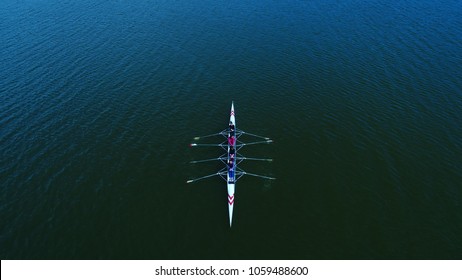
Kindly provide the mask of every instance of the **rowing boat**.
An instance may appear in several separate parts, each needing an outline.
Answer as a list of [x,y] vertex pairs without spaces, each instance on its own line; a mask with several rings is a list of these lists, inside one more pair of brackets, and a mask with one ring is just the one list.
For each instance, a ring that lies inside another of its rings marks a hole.
[[[230,227],[232,226],[233,216],[233,210],[235,202],[235,186],[237,181],[244,175],[248,175],[270,180],[274,180],[274,177],[265,176],[247,172],[237,166],[244,160],[269,161],[273,159],[245,157],[241,155],[238,151],[245,146],[260,144],[268,144],[273,142],[270,138],[261,136],[254,134],[245,132],[241,130],[237,129],[234,107],[234,102],[232,102],[228,128],[220,132],[204,136],[196,137],[193,140],[199,140],[210,137],[218,136],[222,136],[226,138],[226,140],[218,144],[209,144],[191,143],[190,147],[207,147],[214,146],[223,148],[226,151],[220,157],[193,161],[190,163],[200,163],[214,161],[220,161],[224,163],[225,167],[218,171],[218,172],[194,179],[188,180],[187,183],[192,183],[204,179],[210,178],[215,176],[219,176],[224,179],[227,183],[228,202],[229,222]],[[256,141],[245,143],[237,139],[244,135],[259,139]]]

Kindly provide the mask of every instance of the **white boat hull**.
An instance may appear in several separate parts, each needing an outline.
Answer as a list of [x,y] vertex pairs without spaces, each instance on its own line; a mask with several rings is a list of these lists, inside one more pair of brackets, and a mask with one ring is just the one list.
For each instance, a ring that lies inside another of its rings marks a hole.
[[[236,162],[234,159],[234,167],[233,165],[234,172],[229,172],[230,168],[228,166],[227,179],[228,203],[229,215],[229,220],[230,228],[232,225],[233,211],[235,199],[235,192]],[[234,126],[234,134],[228,133],[228,137],[233,136],[235,137],[236,125],[235,119],[234,104],[232,103],[230,114],[230,120],[229,124],[235,125]],[[230,156],[230,145],[228,142],[228,160]],[[236,152],[236,142],[235,140],[233,147],[234,145],[234,149]]]
[[[237,129],[234,108],[234,103],[232,103],[231,108],[229,122],[229,127],[220,132],[204,136],[196,137],[193,139],[198,140],[202,138],[220,136],[225,137],[227,140],[217,144],[199,143],[191,143],[189,147],[218,147],[223,148],[226,152],[217,158],[213,158],[193,161],[190,163],[195,163],[208,162],[217,160],[222,162],[226,165],[220,171],[194,179],[188,180],[185,183],[191,183],[213,177],[218,176],[227,181],[227,194],[229,218],[229,225],[232,226],[233,222],[233,213],[235,202],[235,193],[236,183],[243,175],[247,175],[267,179],[274,180],[275,178],[247,172],[238,167],[238,164],[244,160],[272,161],[272,159],[253,158],[245,157],[237,152],[244,146],[259,144],[265,144],[270,143],[273,141],[267,137],[261,136],[246,132]],[[254,141],[245,143],[237,139],[244,134],[248,135],[250,137],[259,138],[259,141]]]

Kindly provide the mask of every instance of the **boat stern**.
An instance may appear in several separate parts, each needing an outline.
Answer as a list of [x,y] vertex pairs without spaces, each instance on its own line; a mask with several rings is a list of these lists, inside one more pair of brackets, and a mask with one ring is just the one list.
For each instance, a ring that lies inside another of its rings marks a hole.
[[228,192],[228,200],[229,218],[229,223],[230,227],[232,226],[233,210],[235,199],[234,194],[235,188],[235,184],[233,183],[229,183],[227,184]]

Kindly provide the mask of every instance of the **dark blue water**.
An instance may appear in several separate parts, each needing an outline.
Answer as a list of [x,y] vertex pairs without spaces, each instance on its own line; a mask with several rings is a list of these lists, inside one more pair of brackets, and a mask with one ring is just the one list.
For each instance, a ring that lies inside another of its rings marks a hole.
[[[5,259],[460,259],[462,255],[462,1],[360,1],[353,0],[295,1],[106,1],[4,0],[0,2],[0,258]],[[217,132],[226,128],[231,100],[235,100],[237,124],[241,129],[275,139],[273,146],[245,147],[244,155],[275,158],[273,163],[244,163],[244,170],[277,177],[276,182],[244,177],[237,184],[233,228],[229,230],[225,182],[217,178],[192,185],[184,184],[189,179],[219,170],[220,164],[190,165],[188,161],[220,155],[219,149],[191,150],[187,146],[194,136]]]

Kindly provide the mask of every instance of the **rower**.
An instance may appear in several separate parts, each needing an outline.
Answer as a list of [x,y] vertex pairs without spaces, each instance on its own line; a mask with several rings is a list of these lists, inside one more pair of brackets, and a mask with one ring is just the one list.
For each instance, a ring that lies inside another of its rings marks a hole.
[[229,146],[234,146],[235,144],[235,137],[234,136],[230,136],[229,138],[228,136],[228,142]]
[[228,173],[229,177],[229,183],[233,183],[234,181],[234,167],[231,167],[229,170],[229,175]]
[[233,132],[235,127],[233,123],[230,123],[229,127],[231,132]]
[[230,171],[233,167],[233,162],[234,164],[233,158],[229,158],[228,163],[228,167],[229,165]]

